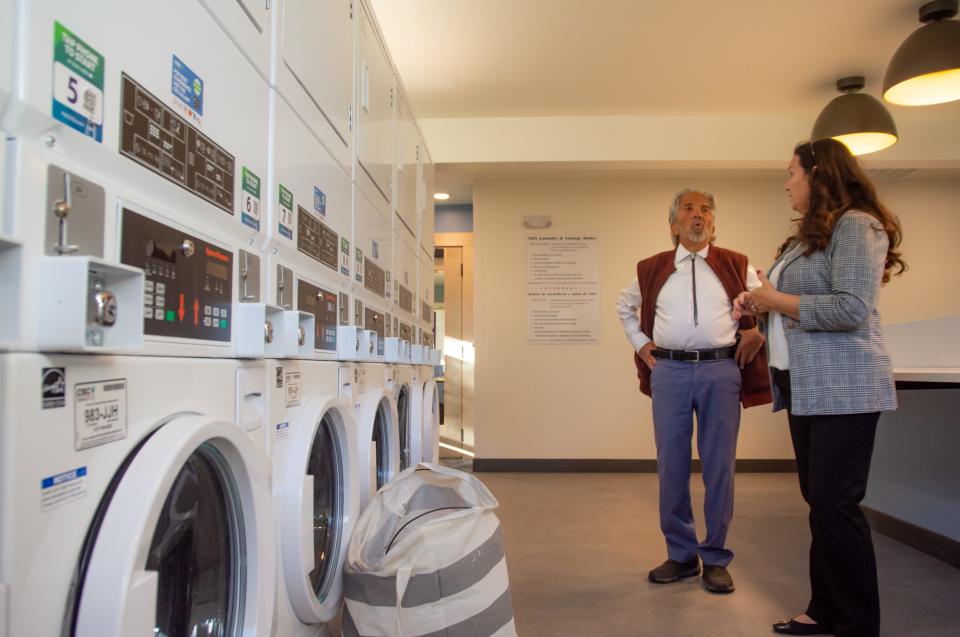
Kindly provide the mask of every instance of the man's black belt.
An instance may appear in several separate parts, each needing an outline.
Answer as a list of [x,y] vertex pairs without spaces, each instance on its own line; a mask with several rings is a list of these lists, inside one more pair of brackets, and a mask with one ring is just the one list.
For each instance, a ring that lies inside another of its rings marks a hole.
[[689,350],[672,350],[659,348],[651,350],[652,357],[659,359],[665,359],[688,362],[708,361],[724,359],[733,357],[737,349],[736,345],[726,347],[713,349]]

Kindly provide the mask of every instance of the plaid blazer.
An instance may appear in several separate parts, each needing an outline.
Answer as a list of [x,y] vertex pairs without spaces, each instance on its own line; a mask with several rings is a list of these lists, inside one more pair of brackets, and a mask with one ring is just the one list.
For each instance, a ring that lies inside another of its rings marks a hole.
[[[784,315],[783,323],[790,364],[792,413],[796,415],[817,415],[863,413],[894,410],[897,404],[891,361],[885,347],[877,304],[889,240],[878,220],[870,214],[858,211],[849,211],[837,219],[830,242],[825,249],[803,256],[802,246],[791,245],[771,267],[785,261],[776,286],[780,291],[800,296],[800,321]],[[775,383],[771,383],[774,395],[773,411],[786,408],[786,404]]]

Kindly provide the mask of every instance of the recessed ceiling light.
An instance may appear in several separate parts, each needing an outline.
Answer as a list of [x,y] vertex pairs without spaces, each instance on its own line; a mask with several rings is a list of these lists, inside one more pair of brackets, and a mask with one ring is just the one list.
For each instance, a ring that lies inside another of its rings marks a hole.
[[447,193],[443,192],[438,192],[433,195],[433,196],[435,200],[442,201],[448,200],[451,196]]

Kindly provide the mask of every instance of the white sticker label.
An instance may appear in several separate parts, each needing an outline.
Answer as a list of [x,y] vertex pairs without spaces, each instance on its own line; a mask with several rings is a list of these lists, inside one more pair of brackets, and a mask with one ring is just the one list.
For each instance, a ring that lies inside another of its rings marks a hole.
[[275,425],[275,436],[277,440],[282,440],[287,438],[289,434],[289,422],[282,422]]
[[104,444],[127,437],[126,396],[126,379],[115,379],[105,381],[75,384],[74,389],[75,423],[75,450],[80,450]]
[[285,389],[286,407],[292,407],[299,406],[301,401],[301,384],[299,372],[289,372],[285,374]]
[[61,103],[69,104],[71,108],[83,113],[91,124],[99,126],[103,124],[103,93],[101,89],[69,70],[66,66],[59,62],[54,62],[54,70],[53,99]]
[[83,466],[55,475],[44,478],[41,482],[41,511],[46,512],[59,506],[86,497],[86,483],[87,467]]

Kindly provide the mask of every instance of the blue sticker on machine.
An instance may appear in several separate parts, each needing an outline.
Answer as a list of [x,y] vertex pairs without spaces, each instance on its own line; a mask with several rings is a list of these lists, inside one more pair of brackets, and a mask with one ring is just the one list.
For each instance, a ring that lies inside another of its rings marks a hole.
[[87,467],[83,466],[75,469],[42,479],[41,484],[41,489],[47,489],[69,482],[74,481],[87,475]]
[[203,116],[204,81],[175,55],[173,55],[172,82],[171,88],[173,95],[198,116]]
[[314,209],[322,216],[326,217],[326,195],[318,187],[314,187]]

